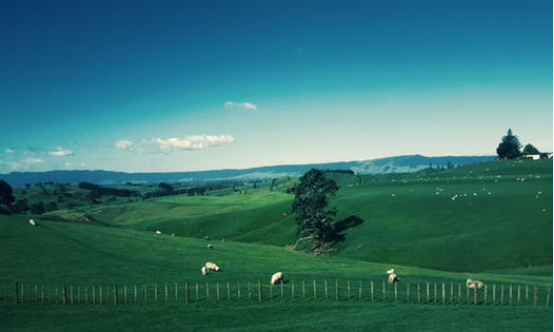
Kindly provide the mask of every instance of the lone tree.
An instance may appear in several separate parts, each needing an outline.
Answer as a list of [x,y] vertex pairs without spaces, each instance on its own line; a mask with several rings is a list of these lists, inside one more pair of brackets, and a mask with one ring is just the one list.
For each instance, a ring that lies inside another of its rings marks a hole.
[[539,150],[531,144],[526,144],[524,148],[522,154],[525,155],[533,155],[540,154]]
[[4,180],[0,180],[0,205],[6,205],[7,207],[11,207],[11,204],[15,201],[15,197],[13,195],[13,190],[11,186],[6,182]]
[[334,196],[339,189],[335,181],[331,179],[327,179],[323,171],[315,169],[311,169],[300,178],[300,182],[295,188],[295,198],[293,202],[292,209],[296,215],[297,229],[297,235],[301,236],[300,240],[311,240],[311,252],[315,255],[321,254],[324,249],[346,239],[342,233],[348,229],[360,225],[364,220],[356,216],[351,216],[339,221],[335,220],[337,212],[334,208],[328,209],[328,203],[327,198],[329,195]]
[[514,159],[521,156],[521,152],[520,150],[522,146],[517,136],[513,134],[512,130],[509,129],[506,136],[503,137],[501,142],[498,146],[496,150],[499,159]]

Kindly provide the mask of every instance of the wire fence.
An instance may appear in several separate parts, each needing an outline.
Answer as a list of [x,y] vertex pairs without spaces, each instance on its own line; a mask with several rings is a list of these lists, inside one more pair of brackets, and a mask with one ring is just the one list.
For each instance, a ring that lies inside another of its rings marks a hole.
[[61,285],[47,285],[16,282],[12,285],[0,285],[0,304],[71,305],[112,305],[135,304],[140,305],[172,303],[176,304],[209,303],[238,303],[285,302],[356,301],[370,303],[383,303],[445,305],[514,306],[551,306],[551,288],[522,284],[486,284],[481,288],[468,288],[465,284],[457,282],[406,282],[390,284],[385,281],[338,279],[306,279],[302,280],[290,280],[274,285],[260,281],[220,282],[209,281],[205,282],[198,281],[175,283],[151,284]]

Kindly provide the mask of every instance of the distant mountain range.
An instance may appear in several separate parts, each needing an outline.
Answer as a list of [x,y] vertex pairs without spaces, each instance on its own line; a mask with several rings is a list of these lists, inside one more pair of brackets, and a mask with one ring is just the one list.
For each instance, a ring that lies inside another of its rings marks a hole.
[[435,167],[440,166],[446,166],[449,162],[456,166],[464,165],[493,160],[495,156],[454,156],[428,157],[420,155],[406,155],[369,160],[297,165],[283,165],[259,167],[246,169],[232,169],[186,172],[151,173],[131,173],[97,170],[61,170],[42,172],[14,172],[7,174],[0,174],[0,179],[4,180],[14,187],[21,187],[28,183],[46,182],[75,183],[86,181],[97,184],[112,185],[123,184],[127,182],[138,183],[181,182],[205,182],[227,180],[244,180],[263,179],[287,176],[299,176],[312,168],[328,170],[351,170],[358,174],[380,174],[414,172],[426,168],[431,164]]

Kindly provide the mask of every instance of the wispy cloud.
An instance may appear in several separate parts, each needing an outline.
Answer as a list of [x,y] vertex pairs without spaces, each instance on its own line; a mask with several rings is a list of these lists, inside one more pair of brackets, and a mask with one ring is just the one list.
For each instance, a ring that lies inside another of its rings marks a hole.
[[8,154],[12,154],[16,152],[12,149],[8,148],[7,147],[4,151],[4,153]]
[[156,138],[151,141],[158,145],[161,149],[166,150],[176,149],[187,150],[194,150],[205,149],[210,147],[224,144],[228,144],[234,142],[234,137],[227,135],[192,135],[181,138],[166,138],[168,139]]
[[21,160],[11,161],[4,161],[0,160],[0,169],[2,169],[6,171],[10,171],[27,170],[32,167],[38,165],[44,164],[45,162],[43,159],[39,158],[32,157],[28,157]]
[[226,101],[223,106],[227,109],[249,110],[258,110],[258,106],[252,103],[248,102],[240,102]]
[[82,162],[78,162],[74,163],[70,162],[67,162],[63,165],[67,168],[81,168],[86,166],[86,163]]
[[49,151],[48,154],[52,156],[59,157],[71,156],[74,155],[73,151],[65,149],[61,147],[57,147],[55,151]]
[[115,142],[115,147],[119,149],[127,149],[132,147],[133,146],[133,142],[129,140],[119,140]]

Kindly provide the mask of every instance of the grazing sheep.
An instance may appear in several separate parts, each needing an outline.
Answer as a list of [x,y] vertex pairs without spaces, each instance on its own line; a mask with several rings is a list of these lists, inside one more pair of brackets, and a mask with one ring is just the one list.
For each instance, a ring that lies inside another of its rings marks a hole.
[[399,281],[396,274],[395,275],[394,269],[391,269],[387,271],[387,274],[389,274],[389,277],[388,282],[392,284],[393,283],[398,283]]
[[283,273],[281,272],[277,272],[273,274],[271,278],[271,285],[275,285],[277,283],[282,283],[283,281]]
[[466,286],[469,288],[480,289],[484,287],[484,283],[480,281],[476,280],[468,279],[466,281]]
[[201,269],[201,271],[202,275],[206,275],[208,272],[206,267],[204,265]]
[[216,264],[211,262],[207,262],[205,265],[205,267],[207,270],[208,271],[214,271],[218,272],[220,268]]
[[213,246],[211,244],[207,244],[207,249],[213,249]]
[[29,224],[32,226],[36,226],[36,224],[34,220],[33,219],[29,219]]
[[209,236],[205,236],[205,240],[208,241],[210,240]]
[[157,229],[155,233],[158,235],[161,235],[162,233],[162,232],[158,230]]

